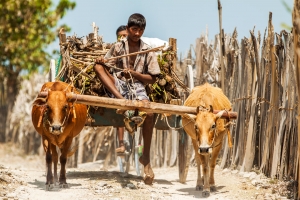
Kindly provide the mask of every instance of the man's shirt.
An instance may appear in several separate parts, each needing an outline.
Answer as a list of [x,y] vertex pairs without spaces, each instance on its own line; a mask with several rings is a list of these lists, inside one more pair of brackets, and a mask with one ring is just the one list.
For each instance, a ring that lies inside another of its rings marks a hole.
[[[135,62],[133,66],[133,69],[138,72],[144,74],[156,75],[160,74],[160,70],[155,52],[147,52],[149,53],[139,54],[137,56]],[[107,53],[104,58],[106,59],[112,57],[120,56],[122,55],[129,54],[129,48],[127,39],[125,39],[120,42],[115,43],[110,49]],[[124,58],[115,59],[108,61],[107,64],[123,69],[128,68],[130,68],[129,61],[129,57],[122,57]],[[142,51],[147,50],[152,48],[141,40],[140,41],[140,47],[139,51]]]

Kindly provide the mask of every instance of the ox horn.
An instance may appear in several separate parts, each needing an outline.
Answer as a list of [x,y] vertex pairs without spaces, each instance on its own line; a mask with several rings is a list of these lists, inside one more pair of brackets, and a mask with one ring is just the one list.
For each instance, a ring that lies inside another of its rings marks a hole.
[[218,112],[216,115],[217,118],[221,118],[223,114],[225,111],[226,110],[221,110],[223,111]]

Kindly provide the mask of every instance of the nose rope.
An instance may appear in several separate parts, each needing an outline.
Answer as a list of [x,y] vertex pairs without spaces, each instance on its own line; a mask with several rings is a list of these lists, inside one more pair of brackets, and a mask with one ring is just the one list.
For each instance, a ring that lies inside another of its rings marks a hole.
[[[222,143],[220,143],[216,145],[214,145],[215,141],[216,132],[216,128],[214,131],[214,135],[213,140],[211,144],[208,148],[208,149],[213,148],[214,148],[220,145]],[[198,134],[199,133],[198,128],[195,128],[197,140],[198,146],[200,149],[200,146]]]
[[[219,144],[215,145],[214,146],[216,134],[216,128],[214,131],[214,135],[212,144],[208,147],[208,149],[210,148],[214,148],[220,145],[221,144],[223,143],[221,141]],[[228,143],[230,148],[232,147],[231,138],[230,132],[227,126]],[[233,124],[231,121],[230,116],[228,110],[224,109],[225,113],[226,111],[228,116],[228,121],[229,121],[225,126]],[[200,148],[199,139],[198,135],[199,131],[197,127],[195,129],[196,133],[196,137],[198,145],[199,149]]]
[[[69,110],[68,115],[66,115],[61,126],[63,127],[65,124],[67,118],[69,118],[72,108],[74,108],[74,106],[73,104]],[[46,121],[49,125],[51,128],[52,125],[50,121],[49,120],[48,116],[46,116]],[[44,112],[44,116],[46,113],[48,112]]]

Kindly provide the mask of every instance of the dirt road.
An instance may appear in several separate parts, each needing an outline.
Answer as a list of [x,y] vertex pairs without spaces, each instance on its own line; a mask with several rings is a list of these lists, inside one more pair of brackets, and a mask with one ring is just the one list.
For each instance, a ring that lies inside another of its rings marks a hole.
[[[50,191],[45,191],[45,163],[43,157],[35,156],[25,156],[13,146],[0,144],[0,197],[3,199],[36,200],[52,200],[54,199],[65,200],[155,200],[163,199],[170,200],[179,200],[202,199],[201,192],[195,190],[196,181],[197,175],[195,167],[190,167],[186,184],[182,184],[178,182],[178,171],[177,167],[169,168],[154,168],[155,176],[155,182],[152,186],[144,185],[141,177],[135,176],[135,171],[131,171],[127,174],[119,172],[117,166],[113,166],[107,171],[101,171],[102,165],[101,161],[90,163],[81,164],[78,168],[67,169],[67,180],[69,184],[69,188],[60,188],[56,186]],[[241,173],[236,170],[221,169],[217,167],[215,176],[217,189],[217,192],[211,193],[210,197],[204,199],[288,199],[279,195],[287,193],[286,187],[287,183],[273,181],[255,173]]]

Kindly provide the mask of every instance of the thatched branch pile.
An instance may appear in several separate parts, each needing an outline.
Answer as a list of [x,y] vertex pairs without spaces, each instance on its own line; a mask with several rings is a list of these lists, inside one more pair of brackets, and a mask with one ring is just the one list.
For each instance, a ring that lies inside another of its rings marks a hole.
[[105,55],[108,51],[112,44],[105,43],[102,41],[102,37],[96,36],[92,33],[85,37],[87,38],[72,36],[68,36],[64,42],[65,35],[61,32],[60,37],[61,42],[60,42],[62,58],[62,66],[58,76],[60,78],[64,81],[73,85],[83,94],[101,96],[105,96],[105,92],[101,83],[97,77],[93,69],[94,61],[97,57]]
[[[58,74],[57,78],[62,79],[66,82],[71,84],[83,94],[99,96],[107,96],[104,88],[100,81],[96,76],[93,67],[95,63],[95,59],[100,56],[104,56],[108,51],[112,44],[102,42],[102,37],[96,36],[97,34],[92,33],[84,38],[79,38],[76,36],[66,37],[64,33],[60,33],[60,43],[62,59],[61,68]],[[176,82],[180,85],[185,86],[179,79],[173,69],[173,64],[176,59],[176,50],[169,49],[162,52],[162,54],[158,56],[158,61],[161,69],[161,73],[157,78],[156,83],[147,86],[147,92],[152,102],[169,103],[171,99],[175,99],[179,98],[179,93],[177,89]]]

